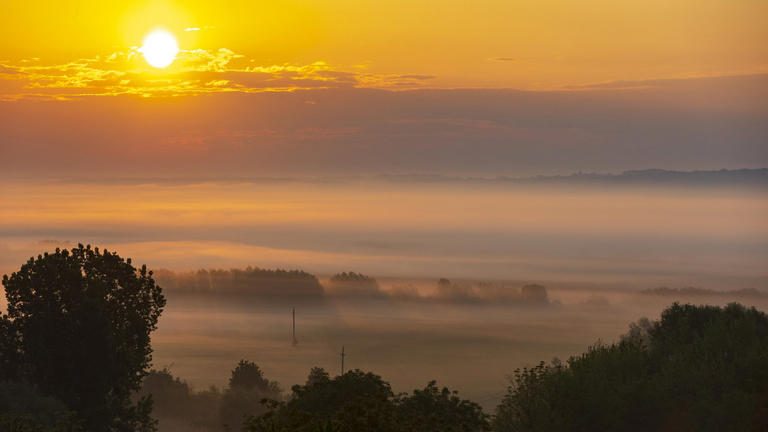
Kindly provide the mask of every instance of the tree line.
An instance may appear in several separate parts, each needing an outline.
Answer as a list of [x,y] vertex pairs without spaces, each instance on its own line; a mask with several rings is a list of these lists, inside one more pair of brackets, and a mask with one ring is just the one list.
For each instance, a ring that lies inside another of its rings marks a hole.
[[[657,321],[639,320],[615,344],[596,344],[580,355],[513,371],[505,397],[492,413],[485,413],[479,405],[432,381],[410,393],[395,393],[388,382],[372,372],[354,370],[333,378],[321,368],[312,368],[305,382],[284,392],[277,383],[266,378],[257,364],[244,360],[234,367],[227,388],[196,392],[167,370],[152,370],[150,337],[167,302],[151,272],[110,251],[80,245],[70,250],[60,250],[31,259],[16,272],[2,279],[8,310],[0,316],[0,432],[156,432],[159,418],[166,430],[186,430],[277,432],[476,432],[625,430],[630,431],[760,431],[768,424],[768,315],[735,303],[724,307],[672,304]],[[530,288],[538,296],[541,289]]]

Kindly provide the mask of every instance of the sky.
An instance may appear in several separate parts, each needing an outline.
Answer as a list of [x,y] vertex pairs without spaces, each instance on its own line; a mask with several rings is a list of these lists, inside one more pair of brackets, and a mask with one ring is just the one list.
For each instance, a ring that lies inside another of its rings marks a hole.
[[[765,259],[762,194],[752,192],[729,201],[717,190],[704,198],[692,192],[501,190],[492,186],[475,191],[392,183],[382,190],[354,179],[389,174],[437,174],[446,176],[511,177],[643,169],[708,170],[768,167],[768,2],[760,0],[638,1],[571,0],[441,1],[166,1],[57,2],[29,0],[4,3],[0,24],[0,182],[0,261],[5,271],[41,249],[82,242],[121,247],[157,266],[181,268],[270,264],[333,271],[337,262],[357,262],[360,270],[421,276],[456,269],[500,277],[569,275],[622,280],[651,274],[648,284],[674,283],[698,283],[710,268],[721,268],[712,284],[750,286],[762,274],[752,265]],[[167,68],[156,68],[145,62],[145,37],[160,28],[174,36],[180,50]],[[353,179],[324,189],[325,179]],[[690,249],[709,253],[680,259]],[[265,178],[296,181],[269,183]]]
[[[0,23],[0,147],[4,177],[79,176],[159,177],[292,176],[403,173],[523,175],[650,168],[707,169],[766,166],[768,135],[768,31],[761,18],[768,15],[768,4],[760,0],[654,1],[411,1],[365,2],[344,0],[265,2],[243,1],[52,2],[32,0],[6,3]],[[143,37],[160,27],[174,35],[181,50],[168,68],[154,69],[142,58]]]
[[649,1],[501,0],[486,1],[434,0],[373,2],[345,0],[268,2],[239,0],[174,2],[162,0],[101,2],[83,1],[56,2],[33,0],[6,4],[0,37],[9,45],[3,49],[4,60],[14,63],[39,57],[39,65],[62,64],[131,51],[152,28],[163,27],[175,34],[191,58],[202,54],[216,56],[223,50],[237,57],[226,68],[308,67],[321,61],[330,69],[363,76],[367,86],[388,87],[396,75],[422,76],[426,87],[476,87],[534,89],[546,89],[613,81],[765,73],[766,69],[768,32],[762,19],[768,12],[768,6],[763,0]]

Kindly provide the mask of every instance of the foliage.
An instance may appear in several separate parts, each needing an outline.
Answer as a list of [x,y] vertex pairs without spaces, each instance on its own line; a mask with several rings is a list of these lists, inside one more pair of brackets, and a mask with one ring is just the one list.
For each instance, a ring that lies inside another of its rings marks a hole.
[[0,383],[0,431],[9,432],[78,432],[83,431],[74,415],[61,401],[49,396],[43,396],[32,386],[26,383],[5,381]]
[[19,348],[21,343],[18,332],[14,323],[7,315],[0,314],[0,381],[4,381],[17,379],[19,375]]
[[257,390],[262,393],[266,394],[271,393],[279,394],[280,390],[276,382],[271,382],[265,378],[260,368],[253,362],[241,360],[231,374],[228,386],[232,389]]
[[231,300],[236,298],[238,302],[255,306],[272,306],[289,302],[293,306],[308,302],[318,302],[323,300],[324,290],[316,276],[300,270],[266,269],[249,267],[242,269],[219,270],[215,269],[192,272],[173,272],[166,270],[159,270],[155,277],[170,292],[174,293],[177,299],[204,299],[207,304],[214,305],[219,304],[224,298]]
[[38,419],[36,415],[32,414],[19,415],[15,414],[4,413],[0,415],[0,430],[4,432],[82,432],[83,430],[77,421],[70,418],[66,418],[59,421],[52,425],[45,424]]
[[731,430],[760,430],[768,421],[768,319],[764,313],[734,303],[724,308],[675,304],[663,312],[661,320],[653,323],[641,322],[631,328],[630,333],[616,344],[592,346],[586,353],[572,358],[564,365],[557,362],[517,370],[512,378],[512,385],[497,411],[494,426],[498,432],[525,431],[577,431],[610,430],[640,431],[655,430],[687,430],[708,431]]
[[193,391],[186,382],[173,376],[169,370],[164,369],[159,371],[153,369],[144,379],[138,398],[151,396],[153,403],[153,417],[158,419],[161,430],[172,430],[192,427],[210,430],[220,430],[219,407],[222,393],[214,387],[203,391]]
[[3,278],[8,306],[8,317],[3,319],[0,361],[13,358],[17,367],[12,378],[29,382],[43,394],[55,397],[76,413],[90,432],[113,430],[153,430],[153,423],[150,419],[151,400],[144,399],[132,404],[130,395],[138,389],[151,361],[150,333],[154,330],[165,303],[162,292],[145,266],[138,269],[115,253],[80,245],[72,250],[59,250],[32,258],[16,272]]
[[478,404],[460,398],[457,392],[451,391],[447,387],[438,388],[435,381],[431,381],[423,390],[415,390],[412,395],[399,397],[396,401],[397,429],[404,432],[438,431],[443,432],[471,432],[490,431],[489,417],[483,413],[482,409]]
[[272,410],[262,416],[251,418],[247,424],[248,430],[255,432],[276,432],[280,431],[303,432],[335,431],[340,432],[410,432],[433,431],[458,432],[478,432],[490,430],[488,419],[477,404],[459,398],[456,392],[452,392],[446,388],[439,389],[435,382],[430,382],[424,390],[414,390],[412,395],[394,395],[389,384],[377,375],[355,369],[331,380],[322,368],[313,368],[305,386],[294,386],[292,396],[286,403],[275,403]]
[[[332,379],[309,379],[306,386],[297,385],[292,388],[292,396],[286,403],[277,405],[275,409],[261,418],[252,419],[249,423],[250,431],[269,431],[268,425],[272,429],[300,432],[315,432],[321,427],[343,427],[343,431],[370,432],[385,432],[394,430],[394,407],[392,401],[394,395],[389,385],[377,375],[354,370]],[[316,370],[314,376],[324,376]]]
[[241,360],[231,374],[228,387],[222,397],[220,407],[220,423],[233,430],[238,430],[248,417],[260,415],[266,412],[268,408],[265,404],[265,400],[272,400],[279,399],[281,391],[278,384],[265,378],[260,368],[253,362]]
[[328,373],[324,368],[318,367],[313,367],[310,371],[305,386],[310,387],[316,384],[326,384],[330,381],[330,377]]

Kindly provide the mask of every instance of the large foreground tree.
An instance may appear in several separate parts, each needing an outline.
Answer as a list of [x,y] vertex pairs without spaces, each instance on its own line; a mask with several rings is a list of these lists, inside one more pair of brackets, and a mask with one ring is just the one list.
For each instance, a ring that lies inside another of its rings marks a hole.
[[56,398],[77,414],[86,430],[94,432],[152,430],[153,424],[149,417],[152,402],[146,398],[132,404],[131,395],[138,389],[151,364],[150,333],[154,330],[165,303],[162,292],[145,266],[138,269],[115,253],[80,245],[70,250],[60,250],[31,259],[12,275],[2,277],[9,310],[0,327],[0,363],[14,366],[5,378],[30,383],[43,395]]

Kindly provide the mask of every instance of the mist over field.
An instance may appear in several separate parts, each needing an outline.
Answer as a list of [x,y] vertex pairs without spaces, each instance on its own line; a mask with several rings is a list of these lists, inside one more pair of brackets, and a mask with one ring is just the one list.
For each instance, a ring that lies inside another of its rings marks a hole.
[[[337,290],[327,277],[318,280],[323,290],[299,297],[243,287],[259,285],[225,282],[229,277],[215,278],[205,289],[193,289],[189,276],[194,274],[201,280],[211,280],[208,272],[180,275],[161,272],[157,279],[166,289],[169,305],[160,328],[154,338],[156,367],[166,367],[201,391],[211,385],[224,386],[235,363],[242,358],[255,360],[270,379],[277,380],[286,388],[305,381],[310,367],[321,366],[333,374],[340,373],[340,350],[345,347],[347,369],[373,370],[391,382],[395,391],[406,391],[424,386],[429,378],[455,389],[492,412],[506,390],[507,378],[516,368],[538,364],[539,360],[567,359],[599,341],[610,343],[629,331],[629,323],[644,317],[657,320],[661,311],[674,301],[722,305],[734,301],[765,310],[768,306],[768,292],[644,292],[605,287],[587,288],[587,284],[547,284],[545,298],[520,296],[523,282],[503,281],[451,280],[451,286],[440,286],[437,279],[377,279],[378,290],[373,292],[357,284],[361,293]],[[291,308],[296,307],[298,345],[291,345]],[[297,291],[309,292],[312,282],[294,285]]]
[[0,267],[5,273],[40,251],[81,243],[97,244],[137,258],[155,269],[185,270],[255,266],[266,268],[297,268],[321,275],[351,270],[379,276],[406,277],[450,277],[596,284],[637,288],[692,285],[720,289],[755,288],[763,281],[767,248],[768,206],[766,187],[664,185],[587,185],[362,180],[329,180],[194,182],[163,181],[100,183],[62,181],[4,182],[4,205],[0,210]]
[[[153,340],[155,368],[166,367],[198,389],[225,385],[230,371],[239,359],[256,360],[268,378],[279,382],[285,390],[305,380],[308,369],[316,365],[338,374],[341,346],[346,348],[347,367],[377,371],[400,392],[423,385],[432,378],[491,409],[505,392],[506,377],[516,368],[556,357],[565,359],[599,340],[613,341],[628,330],[628,323],[642,317],[657,318],[662,309],[676,300],[715,304],[737,301],[767,309],[765,264],[768,260],[768,194],[763,184],[655,184],[646,182],[522,182],[400,177],[390,178],[278,179],[215,181],[47,181],[7,184],[0,214],[0,268],[8,274],[31,255],[80,242],[96,244],[132,257],[154,269],[169,302]],[[333,274],[354,271],[372,278],[351,283],[332,280]],[[291,346],[291,309],[296,307],[298,345]],[[258,269],[301,270],[278,273]]]

